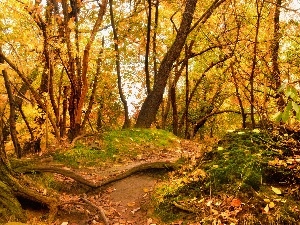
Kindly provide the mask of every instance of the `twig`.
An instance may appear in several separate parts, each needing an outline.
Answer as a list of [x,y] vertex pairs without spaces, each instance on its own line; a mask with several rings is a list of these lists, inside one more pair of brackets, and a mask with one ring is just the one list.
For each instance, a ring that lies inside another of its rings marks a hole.
[[182,205],[177,203],[178,202],[173,201],[173,204],[175,207],[188,212],[192,213],[196,213],[197,212],[192,209],[186,207]]
[[100,216],[105,225],[109,225],[109,221],[104,212],[103,208],[100,206],[98,206],[94,204],[90,201],[85,198],[81,197],[80,199],[86,203],[87,204],[96,209],[100,212]]

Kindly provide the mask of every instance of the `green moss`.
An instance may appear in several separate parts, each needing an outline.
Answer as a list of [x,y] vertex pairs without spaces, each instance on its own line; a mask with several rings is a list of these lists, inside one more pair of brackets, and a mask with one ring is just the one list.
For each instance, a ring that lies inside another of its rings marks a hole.
[[[69,166],[77,168],[83,166],[100,166],[105,163],[110,162],[119,161],[134,160],[139,156],[150,155],[161,150],[166,149],[173,151],[179,143],[177,137],[167,131],[155,129],[126,129],[122,130],[116,130],[104,133],[101,138],[90,140],[91,143],[77,141],[75,147],[65,152],[57,151],[53,156],[54,160],[61,162]],[[94,148],[92,142],[101,142],[101,146]]]
[[[298,224],[294,221],[299,221],[300,217],[296,210],[299,204],[298,198],[288,199],[284,196],[284,201],[279,201],[274,209],[270,209],[270,215],[262,212],[266,204],[263,199],[267,198],[271,200],[282,198],[274,193],[271,188],[272,183],[265,182],[277,182],[271,177],[272,173],[279,177],[276,173],[271,171],[268,162],[277,158],[282,158],[284,153],[282,152],[280,147],[286,147],[278,141],[274,142],[272,135],[264,132],[256,133],[249,130],[227,133],[222,140],[214,147],[212,151],[206,153],[204,158],[192,169],[189,167],[178,175],[172,178],[171,182],[156,190],[159,196],[156,201],[157,211],[161,218],[165,217],[172,220],[172,218],[177,219],[176,214],[179,209],[174,206],[173,202],[178,201],[182,202],[191,208],[197,201],[196,208],[197,214],[193,215],[197,222],[201,218],[202,222],[207,221],[211,221],[211,214],[207,211],[207,202],[211,199],[215,202],[221,202],[221,204],[226,204],[226,196],[231,196],[239,199],[246,204],[239,216],[239,222],[250,224]],[[197,181],[183,178],[189,177],[197,169],[202,169],[206,172],[206,177]],[[286,181],[288,178],[284,168],[274,167],[274,170],[283,175]],[[212,205],[219,213],[231,206],[229,202],[227,207],[224,206],[218,209],[218,206]],[[173,180],[178,180],[177,186],[172,184]],[[254,219],[249,222],[249,215]],[[225,215],[228,212],[224,211]]]

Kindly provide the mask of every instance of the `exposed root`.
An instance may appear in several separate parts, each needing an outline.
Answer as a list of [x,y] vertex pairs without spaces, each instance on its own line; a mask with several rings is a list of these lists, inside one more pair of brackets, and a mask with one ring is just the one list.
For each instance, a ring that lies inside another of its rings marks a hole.
[[105,214],[104,209],[103,211],[102,207],[96,205],[91,202],[85,198],[81,198],[82,202],[83,201],[90,206],[94,208],[98,211],[99,211],[100,215],[101,218],[105,225],[109,225],[109,221]]
[[173,204],[175,207],[181,210],[191,213],[195,213],[197,212],[192,209],[182,205],[174,201]]
[[114,176],[112,177],[107,178],[107,179],[96,183],[88,180],[83,177],[75,172],[65,167],[61,167],[45,165],[35,165],[20,167],[16,168],[17,171],[20,172],[26,173],[35,171],[36,172],[44,172],[57,173],[67,177],[71,178],[80,183],[92,188],[99,188],[106,185],[111,183],[125,178],[139,172],[152,169],[174,169],[177,167],[176,163],[171,162],[167,161],[157,161],[155,162],[148,162],[139,164]]

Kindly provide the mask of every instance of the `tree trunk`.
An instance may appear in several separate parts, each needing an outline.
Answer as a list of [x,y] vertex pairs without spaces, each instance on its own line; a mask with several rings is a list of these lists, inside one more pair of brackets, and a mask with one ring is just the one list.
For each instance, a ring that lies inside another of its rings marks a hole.
[[143,104],[136,123],[136,127],[142,127],[149,128],[154,121],[158,110],[162,100],[163,95],[167,82],[169,75],[172,69],[173,64],[179,56],[183,47],[187,37],[190,31],[192,21],[196,6],[197,0],[186,0],[185,8],[180,26],[175,40],[163,59],[160,67],[158,71],[157,76],[154,82],[153,89],[147,96]]
[[188,117],[189,109],[189,68],[188,63],[190,51],[188,51],[188,47],[186,45],[186,55],[188,56],[187,59],[186,69],[185,86],[185,108],[184,112],[185,116],[184,115],[185,124],[185,128],[184,137],[186,137],[188,136],[189,126],[189,121]]
[[[278,91],[281,85],[280,71],[279,67],[278,58],[279,51],[280,33],[280,9],[282,2],[282,0],[276,0],[275,5],[275,11],[273,20],[274,24],[273,39],[271,47],[272,72],[273,81],[275,90]],[[277,93],[276,97],[277,99],[277,107],[279,111],[283,111],[285,104],[285,102],[282,93]]]
[[[22,154],[22,150],[20,145],[18,139],[16,128],[16,119],[15,106],[16,108],[14,97],[12,92],[10,83],[8,75],[6,71],[7,70],[2,70],[2,74],[4,79],[5,86],[8,96],[9,103],[10,107],[10,117],[9,115],[10,132],[11,136],[15,151],[17,158],[21,158]],[[4,58],[0,56],[0,64],[3,64],[4,62]]]
[[151,26],[152,14],[152,9],[151,0],[148,0],[148,10],[147,25],[147,29],[146,44],[145,61],[145,68],[146,82],[147,94],[149,94],[151,90],[150,74],[149,69],[149,63],[150,45]]
[[114,39],[114,43],[116,62],[116,69],[118,80],[118,87],[120,98],[123,104],[124,109],[125,119],[123,126],[123,128],[127,128],[130,127],[130,121],[129,117],[128,104],[122,89],[122,84],[120,66],[120,56],[118,40],[118,36],[117,29],[115,25],[114,19],[113,8],[113,0],[109,0],[110,10],[110,16],[113,32]]
[[238,100],[241,112],[242,120],[242,128],[246,129],[246,115],[245,111],[241,97],[241,94],[240,93],[238,84],[235,71],[232,63],[230,66],[231,68],[233,81],[235,88],[236,96]]
[[[177,105],[176,88],[177,82],[175,80],[176,78],[173,80],[173,84],[171,86],[170,93],[172,109],[172,115],[173,119],[172,120],[173,134],[177,136],[178,134],[178,110]],[[178,68],[178,63],[175,67],[175,77],[179,77],[178,74],[179,73]]]
[[256,7],[257,17],[256,26],[254,43],[253,52],[252,65],[251,72],[249,80],[250,84],[250,111],[251,125],[253,129],[255,126],[255,122],[254,111],[255,107],[254,90],[254,79],[256,71],[257,61],[257,54],[258,42],[258,38],[260,26],[261,14],[263,6],[259,7],[259,3],[258,0],[256,0]]
[[[21,174],[15,174],[11,169],[10,164],[5,152],[4,148],[4,144],[2,128],[3,128],[2,119],[0,119],[0,210],[0,223],[4,223],[10,220],[26,222],[26,215],[21,206],[17,197],[21,197],[46,205],[50,210],[50,219],[54,219],[53,218],[56,212],[56,204],[57,200],[55,198],[47,197],[40,194],[42,193],[34,190],[36,189],[35,185],[28,183],[28,180],[22,184],[23,178]],[[34,187],[32,189],[29,187]]]
[[157,49],[156,45],[157,35],[158,22],[159,14],[159,0],[156,0],[155,3],[155,14],[154,23],[153,40],[153,64],[154,80],[156,79],[157,75],[158,62],[157,61]]

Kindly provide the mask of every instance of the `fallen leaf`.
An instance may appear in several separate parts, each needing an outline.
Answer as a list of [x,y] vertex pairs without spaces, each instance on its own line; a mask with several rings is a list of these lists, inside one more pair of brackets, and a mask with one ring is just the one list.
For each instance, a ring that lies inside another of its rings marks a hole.
[[212,205],[212,200],[210,200],[205,204],[209,207]]
[[143,191],[146,193],[150,192],[149,191],[149,189],[147,188],[143,188]]
[[270,202],[269,205],[270,210],[271,209],[275,207],[275,203],[274,202]]
[[281,195],[282,193],[280,189],[275,187],[271,186],[273,192],[278,195]]
[[235,198],[235,200],[234,198],[231,202],[231,206],[236,207],[240,207],[242,203],[240,200]]
[[134,202],[129,202],[131,203],[127,203],[127,206],[131,207],[135,206],[136,203]]
[[264,202],[269,203],[270,203],[270,200],[268,199],[264,199]]
[[64,222],[60,225],[68,225],[68,222]]
[[264,210],[267,214],[269,211],[269,206],[268,203],[264,209]]

